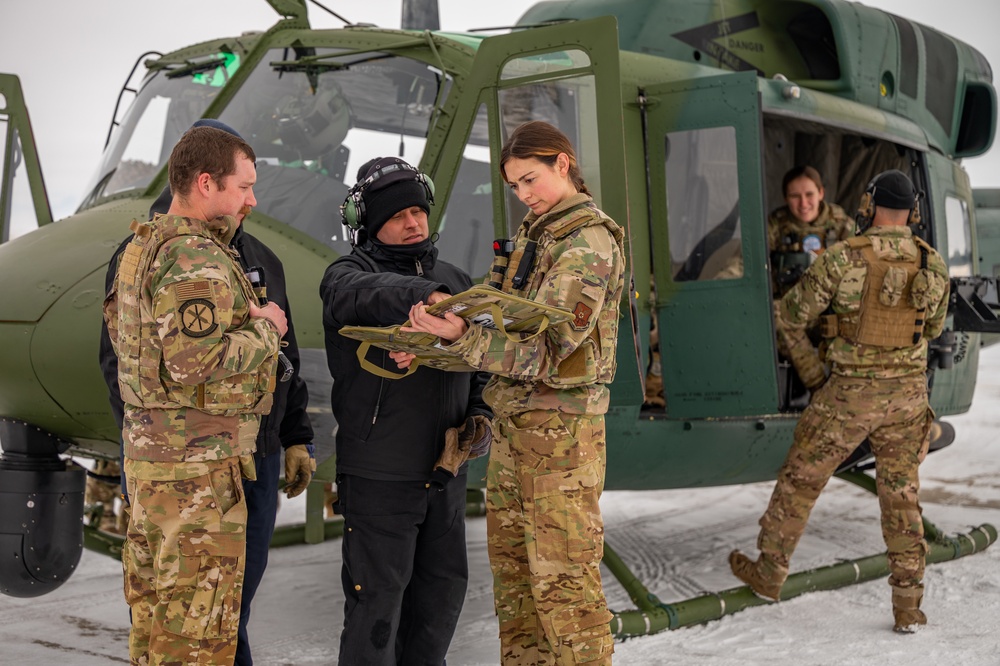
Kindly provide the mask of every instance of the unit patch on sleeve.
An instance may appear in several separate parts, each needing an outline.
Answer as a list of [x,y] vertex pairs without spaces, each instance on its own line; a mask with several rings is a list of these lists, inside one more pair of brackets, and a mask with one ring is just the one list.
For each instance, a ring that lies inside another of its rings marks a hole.
[[578,330],[587,328],[591,317],[593,313],[593,309],[582,302],[578,302],[573,311],[574,316],[573,325]]
[[215,317],[215,305],[212,301],[202,298],[193,298],[182,303],[178,310],[182,332],[191,337],[204,337],[212,333],[218,326]]

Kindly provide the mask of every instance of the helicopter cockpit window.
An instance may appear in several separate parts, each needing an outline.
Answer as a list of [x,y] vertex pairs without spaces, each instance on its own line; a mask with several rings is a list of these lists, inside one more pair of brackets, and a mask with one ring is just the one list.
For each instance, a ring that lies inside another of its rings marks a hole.
[[479,109],[440,224],[437,230],[440,237],[436,244],[443,258],[464,270],[475,279],[486,274],[492,259],[493,222],[490,150],[488,139],[487,111],[484,104]]
[[136,97],[113,134],[97,171],[87,189],[87,197],[81,206],[86,206],[100,198],[130,189],[145,188],[166,162],[173,147],[182,134],[200,117],[232,73],[238,69],[240,62],[239,56],[231,53],[220,53],[201,64],[170,66],[153,69],[143,80]]
[[[502,137],[505,141],[517,126],[529,121],[542,120],[550,123],[565,133],[575,148],[584,181],[600,206],[600,179],[595,84],[595,78],[590,75],[554,80],[501,89],[499,93],[499,101],[502,118]],[[508,227],[511,234],[519,227],[528,210],[508,188],[506,203]],[[511,67],[513,63],[518,63],[528,58],[511,61],[505,67]]]
[[377,156],[399,156],[414,164],[419,163],[442,85],[446,94],[450,81],[438,69],[411,59],[374,51],[340,56],[338,49],[293,47],[274,49],[265,55],[219,118],[241,133],[257,154],[257,183],[254,189],[259,211],[306,233],[342,254],[351,249],[338,211],[361,165]]
[[949,268],[949,275],[953,277],[972,276],[971,233],[967,202],[952,196],[947,196],[945,202],[948,246],[947,261]]
[[666,181],[669,241],[674,280],[678,282],[742,278],[743,270],[739,202],[736,138],[735,129],[730,126],[669,133],[666,138]]

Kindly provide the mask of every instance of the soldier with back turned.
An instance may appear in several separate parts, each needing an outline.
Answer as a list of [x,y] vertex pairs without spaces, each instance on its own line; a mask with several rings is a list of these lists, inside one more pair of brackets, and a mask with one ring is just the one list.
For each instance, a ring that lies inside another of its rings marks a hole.
[[[921,607],[926,547],[918,495],[918,466],[927,453],[930,427],[934,417],[928,402],[927,371],[927,341],[941,335],[945,322],[949,292],[948,268],[939,254],[911,231],[907,224],[917,211],[917,196],[909,177],[893,169],[878,175],[868,186],[859,211],[859,228],[864,234],[837,244],[822,254],[780,302],[778,331],[799,374],[813,395],[796,428],[792,446],[779,474],[768,508],[760,520],[759,559],[754,561],[736,550],[729,557],[732,571],[759,596],[777,601],[788,572],[789,560],[803,532],[815,501],[837,468],[867,436],[875,459],[883,536],[887,545],[895,631],[908,634],[927,622]],[[837,333],[827,352],[830,376],[807,336],[807,329],[817,321],[829,304],[833,308]]]

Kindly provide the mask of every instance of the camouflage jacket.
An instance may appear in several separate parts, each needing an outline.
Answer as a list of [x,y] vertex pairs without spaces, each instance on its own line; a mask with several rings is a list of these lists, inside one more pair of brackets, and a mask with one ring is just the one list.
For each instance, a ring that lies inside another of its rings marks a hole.
[[[774,251],[813,251],[817,249],[810,246],[809,236],[815,236],[819,248],[827,248],[854,235],[855,223],[840,206],[821,201],[819,215],[810,223],[803,223],[794,217],[787,206],[782,206],[771,213],[768,222],[768,234],[769,248]],[[786,244],[786,238],[792,242]]]
[[[482,395],[498,417],[534,410],[551,410],[576,414],[604,414],[610,400],[607,386],[614,377],[620,299],[626,282],[622,228],[593,205],[590,197],[579,193],[563,202],[541,217],[528,213],[514,239],[514,247],[501,289],[506,292],[574,312],[575,319],[549,328],[544,334],[522,342],[511,342],[502,333],[473,324],[454,345],[469,365],[494,374]],[[537,242],[535,257],[519,290],[513,286],[528,241]]]
[[234,217],[219,218],[207,223],[197,219],[157,215],[148,225],[134,224],[135,236],[122,255],[115,284],[105,303],[105,318],[119,362],[119,387],[126,406],[124,430],[125,455],[135,461],[186,463],[195,464],[253,453],[260,415],[270,411],[275,359],[279,346],[278,330],[266,319],[249,317],[249,305],[256,297],[227,242],[236,230]]
[[840,206],[821,201],[817,218],[810,223],[803,223],[794,217],[787,206],[776,209],[768,219],[768,245],[771,252],[772,290],[775,298],[780,298],[800,277],[815,258],[827,248],[854,235],[855,223]]
[[[778,332],[787,346],[792,361],[807,386],[814,387],[822,383],[824,371],[817,352],[807,337],[807,329],[817,322],[829,305],[837,316],[840,329],[829,345],[826,356],[833,373],[847,377],[890,378],[921,375],[927,370],[927,341],[940,336],[945,323],[950,286],[946,264],[937,252],[928,247],[927,268],[919,271],[901,291],[905,306],[914,300],[923,306],[923,332],[917,343],[894,347],[858,343],[844,337],[845,325],[855,327],[863,311],[869,268],[863,253],[848,242],[835,244],[819,256],[800,281],[780,300],[777,323]],[[865,232],[875,256],[884,261],[918,262],[920,253],[909,226],[878,226]]]

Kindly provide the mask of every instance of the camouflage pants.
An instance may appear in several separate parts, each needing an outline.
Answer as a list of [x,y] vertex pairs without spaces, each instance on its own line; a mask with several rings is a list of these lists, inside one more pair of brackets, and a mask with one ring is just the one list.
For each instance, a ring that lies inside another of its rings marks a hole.
[[493,576],[503,664],[543,665],[587,663],[610,664],[613,645],[609,624],[611,617],[604,597],[599,566],[603,553],[603,524],[598,503],[604,484],[606,453],[605,417],[560,414],[547,411],[535,411],[497,420],[487,476],[487,508],[488,550]]
[[[109,483],[103,480],[88,475],[86,481],[85,502],[90,505],[97,504],[102,504],[101,520],[95,527],[108,532],[116,532],[118,520],[115,511],[115,500],[120,493],[118,483]],[[96,475],[120,477],[119,462],[110,460],[96,460],[93,470]]]
[[922,581],[927,547],[923,537],[922,511],[918,501],[918,467],[927,452],[929,427],[934,415],[928,405],[926,383],[923,377],[899,379],[871,379],[849,378],[834,375],[815,394],[796,427],[793,444],[782,467],[768,508],[760,521],[759,549],[785,568],[803,532],[814,503],[836,469],[865,438],[869,438],[875,459],[883,538],[887,544],[891,584],[902,587],[917,586]]
[[[125,598],[131,609],[132,625],[129,640],[130,661],[134,665],[232,664],[235,658],[245,556],[247,509],[244,497],[239,458],[204,463],[204,475],[182,480],[137,478],[128,459],[125,468],[132,513],[122,554]],[[165,475],[169,475],[170,463],[163,463]]]

